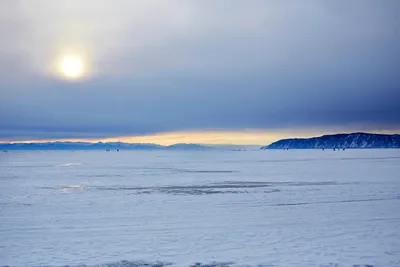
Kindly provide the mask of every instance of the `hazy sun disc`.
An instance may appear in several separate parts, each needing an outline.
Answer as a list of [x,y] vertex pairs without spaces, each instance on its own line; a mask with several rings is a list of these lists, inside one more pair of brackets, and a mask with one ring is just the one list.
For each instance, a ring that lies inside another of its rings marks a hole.
[[78,79],[83,77],[85,73],[85,66],[84,62],[82,58],[78,56],[65,56],[60,60],[59,64],[59,71],[61,75],[65,78],[75,80],[73,79]]

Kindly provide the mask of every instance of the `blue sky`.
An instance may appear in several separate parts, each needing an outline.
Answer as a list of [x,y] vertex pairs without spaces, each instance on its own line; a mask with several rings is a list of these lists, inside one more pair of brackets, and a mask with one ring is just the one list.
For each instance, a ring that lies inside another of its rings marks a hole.
[[[334,129],[349,130],[376,130],[397,131],[400,124],[400,2],[396,0],[373,1],[369,0],[328,1],[320,0],[288,1],[249,0],[193,1],[175,0],[167,1],[103,0],[70,1],[54,0],[0,0],[0,140],[12,140],[86,138],[151,135],[156,133],[218,131],[241,132],[250,130],[270,132],[315,129],[328,132]],[[72,55],[80,58],[85,69],[84,75],[79,80],[68,80],[57,72],[56,59],[66,55]]]

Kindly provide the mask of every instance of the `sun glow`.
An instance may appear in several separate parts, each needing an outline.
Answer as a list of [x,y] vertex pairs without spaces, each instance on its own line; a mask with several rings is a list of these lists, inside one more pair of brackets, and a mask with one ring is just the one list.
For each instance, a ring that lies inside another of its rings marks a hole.
[[[124,136],[104,138],[78,138],[50,140],[29,140],[21,141],[25,143],[34,142],[39,142],[48,141],[46,142],[63,141],[78,142],[82,141],[87,142],[115,142],[138,143],[153,143],[163,145],[170,145],[180,143],[191,143],[215,145],[220,144],[231,145],[229,144],[244,145],[265,145],[273,142],[285,137],[292,137],[294,133],[285,133],[259,130],[233,131],[213,130],[215,131],[200,131],[198,132],[194,131],[170,132],[139,136]],[[312,135],[304,135],[308,137]]]
[[62,67],[64,74],[68,77],[74,78],[78,77],[82,74],[83,70],[83,65],[81,61],[78,57],[68,57],[64,59],[62,63]]
[[78,55],[66,55],[61,57],[60,57],[57,64],[57,72],[59,76],[65,79],[72,80],[77,80],[81,79],[85,77],[87,73],[87,66],[86,66],[84,58]]

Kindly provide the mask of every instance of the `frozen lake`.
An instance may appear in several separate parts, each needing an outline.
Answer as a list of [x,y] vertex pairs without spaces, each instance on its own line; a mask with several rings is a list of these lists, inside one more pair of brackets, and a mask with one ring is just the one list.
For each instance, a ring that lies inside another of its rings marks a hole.
[[350,266],[400,267],[400,150],[293,151],[244,151],[240,152],[202,151],[192,152],[140,151],[41,151],[0,153],[0,264],[14,267],[33,266],[93,265],[110,264],[114,266],[161,266],[170,264],[174,267],[202,266],[274,266],[291,267]]

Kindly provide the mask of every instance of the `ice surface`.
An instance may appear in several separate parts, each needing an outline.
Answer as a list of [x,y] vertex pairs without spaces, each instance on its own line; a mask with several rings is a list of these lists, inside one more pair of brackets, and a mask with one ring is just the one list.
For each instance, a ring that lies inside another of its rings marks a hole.
[[338,152],[329,151],[293,150],[289,151],[244,151],[238,152],[204,151],[122,151],[118,152],[92,151],[17,151],[0,154],[0,266],[118,266],[123,267],[160,266],[209,267],[223,266],[344,267],[350,266],[400,267],[400,150],[350,150]]

